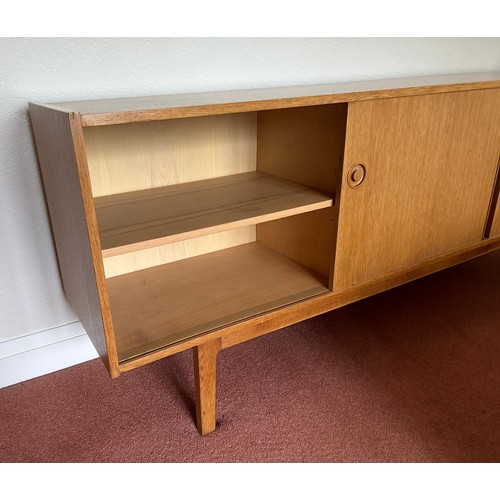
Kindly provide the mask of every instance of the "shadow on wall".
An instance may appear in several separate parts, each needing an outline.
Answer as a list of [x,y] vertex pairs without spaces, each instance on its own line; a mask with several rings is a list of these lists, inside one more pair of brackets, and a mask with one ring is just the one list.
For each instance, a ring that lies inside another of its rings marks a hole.
[[0,103],[0,174],[1,178],[0,187],[0,284],[0,342],[38,331],[74,321],[76,318],[65,299],[60,278],[36,153],[26,100],[1,98]]

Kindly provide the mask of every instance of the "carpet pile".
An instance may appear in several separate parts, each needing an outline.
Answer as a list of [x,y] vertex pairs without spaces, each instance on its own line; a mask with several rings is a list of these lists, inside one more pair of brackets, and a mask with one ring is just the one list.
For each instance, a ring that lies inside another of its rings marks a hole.
[[200,438],[194,425],[194,389],[191,351],[181,353],[111,380],[99,359],[0,390],[0,461],[8,462],[500,462],[500,252],[496,252],[221,352],[218,359],[218,431]]

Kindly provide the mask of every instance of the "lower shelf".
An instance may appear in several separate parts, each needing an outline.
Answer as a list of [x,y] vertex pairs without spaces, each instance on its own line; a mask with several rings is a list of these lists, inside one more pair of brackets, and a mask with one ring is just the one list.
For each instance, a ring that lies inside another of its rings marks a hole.
[[203,333],[288,304],[328,291],[326,278],[268,248],[260,243],[251,243],[188,259],[111,278],[107,281],[119,360],[124,361]]

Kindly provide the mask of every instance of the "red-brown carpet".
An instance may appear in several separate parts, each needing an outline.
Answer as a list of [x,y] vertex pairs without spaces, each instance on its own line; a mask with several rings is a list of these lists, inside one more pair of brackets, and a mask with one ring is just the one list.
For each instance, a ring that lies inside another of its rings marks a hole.
[[0,459],[4,462],[448,462],[496,462],[500,460],[500,251],[222,352],[218,362],[218,431],[203,438],[198,435],[193,420],[194,407],[191,352],[186,352],[136,370],[112,381],[98,360],[0,390]]

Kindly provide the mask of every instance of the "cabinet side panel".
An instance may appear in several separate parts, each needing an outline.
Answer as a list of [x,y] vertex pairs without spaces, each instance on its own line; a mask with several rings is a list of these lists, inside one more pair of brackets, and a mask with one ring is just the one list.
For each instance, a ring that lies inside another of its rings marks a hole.
[[258,112],[257,170],[334,193],[336,189],[338,176],[341,175],[347,111],[347,105],[343,104],[330,105]]
[[[347,113],[347,104],[327,105],[267,111],[259,112],[257,122],[257,170],[272,175],[334,193],[338,191],[342,169]],[[329,278],[329,287],[332,285],[334,249],[338,215],[338,206],[335,199],[335,206],[331,209],[265,223],[257,226],[257,240],[273,249]]]
[[331,259],[333,252],[333,223],[335,215],[335,206],[324,209],[264,223],[257,225],[257,240],[285,256],[309,268],[326,277],[330,277]]
[[[81,322],[99,354],[113,377],[118,375],[117,355],[112,336],[112,328],[109,321],[102,316],[109,311],[102,311],[102,294],[108,295],[106,291],[97,289],[99,267],[93,259],[88,224],[82,190],[86,187],[81,185],[72,128],[71,116],[65,113],[30,104],[30,113],[44,186],[65,294],[68,300]],[[108,330],[106,339],[106,325]]]

